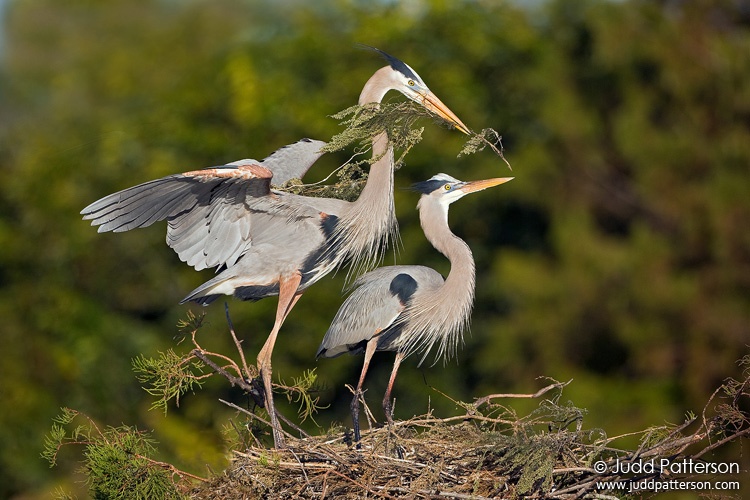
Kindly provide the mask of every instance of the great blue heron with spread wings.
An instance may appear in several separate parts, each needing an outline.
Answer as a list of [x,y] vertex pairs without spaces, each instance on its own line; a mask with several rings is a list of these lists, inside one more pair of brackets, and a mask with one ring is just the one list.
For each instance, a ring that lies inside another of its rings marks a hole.
[[[393,198],[394,155],[386,132],[382,132],[372,137],[372,154],[376,161],[371,165],[367,181],[358,199],[352,202],[335,199],[300,196],[270,188],[272,182],[278,184],[291,177],[301,177],[320,155],[321,141],[304,140],[282,149],[263,161],[243,160],[226,165],[169,176],[114,193],[91,204],[81,212],[100,231],[126,231],[167,219],[167,244],[175,250],[181,259],[197,269],[216,267],[219,274],[191,292],[184,300],[207,304],[225,293],[243,300],[256,300],[275,295],[279,297],[274,325],[257,358],[276,448],[284,445],[273,402],[271,376],[271,354],[281,325],[305,289],[347,261],[374,261],[397,229]],[[413,69],[398,59],[378,50],[389,64],[375,72],[365,85],[359,97],[359,104],[380,103],[388,90],[397,90],[466,134],[471,132],[431,91]]]
[[392,425],[391,392],[400,364],[405,357],[413,352],[424,351],[422,362],[433,347],[437,346],[437,357],[450,357],[454,352],[468,323],[473,304],[475,283],[475,266],[471,250],[464,241],[451,232],[448,222],[449,205],[466,195],[510,181],[513,177],[467,182],[463,182],[445,174],[439,174],[413,187],[422,194],[418,204],[420,223],[429,242],[450,261],[450,272],[445,279],[432,268],[415,265],[401,265],[382,267],[360,276],[353,284],[354,290],[347,298],[335,316],[317,352],[317,357],[334,357],[346,353],[356,354],[364,352],[363,366],[351,406],[356,443],[360,440],[359,417],[359,400],[362,395],[362,386],[372,357],[376,351],[396,351],[395,360],[383,401],[383,407],[388,423]]

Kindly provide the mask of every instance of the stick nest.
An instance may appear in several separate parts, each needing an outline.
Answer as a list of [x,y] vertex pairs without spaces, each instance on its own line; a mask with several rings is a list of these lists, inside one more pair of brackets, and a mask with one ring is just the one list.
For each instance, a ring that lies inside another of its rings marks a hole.
[[[506,394],[487,396],[471,404],[455,402],[466,410],[464,415],[442,419],[430,414],[395,423],[393,428],[372,428],[363,434],[361,451],[356,449],[342,428],[331,429],[327,435],[289,440],[287,449],[274,450],[253,446],[233,452],[233,460],[227,471],[189,492],[192,499],[243,498],[346,498],[422,498],[439,499],[536,498],[617,498],[628,490],[597,493],[597,481],[653,479],[663,481],[697,477],[689,474],[678,475],[642,474],[636,478],[615,472],[614,462],[629,463],[666,458],[672,461],[697,460],[716,448],[747,436],[750,432],[749,414],[739,409],[750,397],[748,378],[742,381],[730,380],[713,394],[700,416],[689,415],[681,425],[664,425],[624,436],[608,437],[602,429],[583,430],[584,409],[558,402],[565,384],[555,382],[534,394],[520,395]],[[512,409],[497,403],[498,399],[517,397],[538,397],[546,393],[552,394],[530,415],[518,418]],[[629,450],[614,446],[613,442],[626,436],[641,441],[637,449]],[[604,473],[593,464],[608,464]]]

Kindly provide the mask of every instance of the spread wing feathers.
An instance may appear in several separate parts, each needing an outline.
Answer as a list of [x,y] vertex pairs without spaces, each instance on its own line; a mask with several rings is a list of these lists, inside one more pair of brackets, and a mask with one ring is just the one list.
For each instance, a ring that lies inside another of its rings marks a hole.
[[232,202],[247,195],[259,197],[270,193],[270,181],[272,173],[267,169],[256,164],[246,164],[234,166],[224,166],[178,174],[151,181],[123,190],[105,197],[89,205],[81,211],[84,219],[92,221],[92,225],[99,225],[98,232],[121,232],[140,227],[146,227],[157,221],[180,216],[199,206],[210,206],[215,200],[223,198],[227,201]]
[[252,217],[249,217],[252,205],[259,205],[267,202],[264,195],[269,193],[268,178],[259,179],[261,185],[253,186],[245,180],[212,178],[212,187],[199,195],[190,209],[182,212],[169,219],[166,242],[175,251],[183,261],[199,270],[224,265],[233,266],[246,250],[251,241]]
[[158,221],[168,219],[167,244],[172,247],[182,260],[199,270],[211,267],[232,266],[240,259],[250,245],[254,222],[251,214],[255,212],[268,213],[290,221],[318,215],[312,207],[306,207],[299,197],[290,198],[291,203],[281,203],[277,192],[271,197],[270,183],[282,184],[293,177],[302,177],[322,154],[321,149],[326,143],[309,139],[304,139],[278,150],[261,162],[250,159],[233,162],[227,165],[173,175],[141,184],[110,195],[91,204],[82,211],[83,218],[98,226],[98,232],[121,232],[150,225]]
[[234,203],[225,199],[221,199],[201,209],[191,210],[168,221],[167,244],[189,265],[199,269],[219,266],[223,264],[230,266],[234,265],[244,252],[250,239],[252,220],[248,215],[247,206],[243,203]]
[[194,181],[181,175],[174,175],[141,184],[107,196],[89,205],[80,212],[85,220],[91,220],[92,225],[99,225],[98,232],[105,232],[109,231],[120,232],[140,227],[146,227],[173,214],[178,214],[191,208],[195,205],[195,196],[190,196]]
[[443,278],[434,270],[421,266],[389,266],[376,269],[361,276],[352,285],[354,289],[339,309],[318,350],[316,357],[333,357],[349,352],[353,354],[363,351],[367,341],[378,335],[386,333],[389,328],[407,319],[400,317],[413,296],[439,287],[443,282]]
[[147,226],[164,219],[169,221],[167,243],[177,252],[181,259],[200,269],[236,262],[243,252],[243,245],[249,241],[251,220],[244,220],[251,210],[251,205],[262,205],[270,191],[271,172],[257,163],[217,167],[169,176],[132,187],[98,200],[83,210],[84,219],[91,220],[93,225],[99,225],[98,232],[114,231],[119,232]]

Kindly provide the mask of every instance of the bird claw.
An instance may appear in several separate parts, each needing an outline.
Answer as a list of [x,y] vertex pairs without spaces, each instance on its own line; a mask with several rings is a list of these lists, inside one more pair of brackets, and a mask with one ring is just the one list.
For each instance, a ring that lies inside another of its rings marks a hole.
[[262,379],[259,376],[249,380],[249,384],[251,387],[248,392],[257,406],[261,408],[265,408],[266,404],[266,397],[265,390]]
[[353,443],[353,432],[348,429],[344,429],[344,435],[343,442],[348,446],[346,447],[351,447]]

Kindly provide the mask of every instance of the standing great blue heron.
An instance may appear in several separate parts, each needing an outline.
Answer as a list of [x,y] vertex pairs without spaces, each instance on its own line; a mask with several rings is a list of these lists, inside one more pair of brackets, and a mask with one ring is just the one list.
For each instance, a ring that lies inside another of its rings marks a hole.
[[[158,220],[168,220],[167,242],[185,262],[198,269],[217,266],[219,274],[193,291],[184,300],[207,304],[224,293],[245,300],[256,300],[277,294],[279,298],[274,325],[257,358],[276,448],[284,445],[273,403],[271,379],[271,354],[281,325],[305,289],[348,260],[359,262],[370,260],[382,250],[391,234],[397,230],[393,204],[394,156],[384,131],[372,138],[372,154],[377,160],[372,164],[366,184],[356,202],[325,198],[306,197],[271,189],[270,184],[283,157],[296,157],[300,168],[290,167],[291,176],[304,171],[318,158],[321,142],[302,141],[278,152],[262,162],[243,160],[228,165],[169,176],[112,194],[86,207],[81,213],[102,231],[124,231],[149,225]],[[416,72],[403,62],[378,50],[389,64],[375,72],[365,85],[359,97],[359,104],[379,103],[389,90],[396,90],[447,121],[467,135],[471,132],[429,89]]]
[[339,309],[318,350],[317,357],[335,357],[347,352],[356,354],[364,351],[364,363],[351,406],[356,442],[360,439],[359,418],[359,399],[362,394],[362,385],[372,357],[376,351],[396,351],[395,360],[383,401],[384,412],[389,424],[393,424],[390,394],[400,364],[406,355],[419,350],[425,351],[421,363],[437,343],[437,357],[451,357],[468,322],[474,299],[475,267],[471,251],[467,244],[451,232],[448,223],[449,205],[465,195],[507,182],[513,177],[469,182],[463,182],[445,174],[439,174],[413,187],[422,193],[418,205],[421,226],[429,242],[451,262],[450,272],[445,280],[438,272],[425,266],[401,265],[382,267],[360,276],[353,284],[355,288]]

